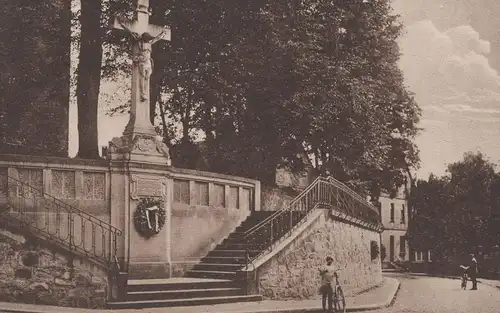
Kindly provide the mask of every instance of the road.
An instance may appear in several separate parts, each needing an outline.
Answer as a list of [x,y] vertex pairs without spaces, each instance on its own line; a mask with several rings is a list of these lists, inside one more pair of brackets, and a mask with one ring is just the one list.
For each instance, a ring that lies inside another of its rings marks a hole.
[[[420,277],[405,275],[390,275],[396,278],[402,283],[396,301],[392,307],[371,312],[382,313],[496,313],[500,312],[500,289],[484,284],[478,284],[478,291],[464,290],[460,290],[460,281],[451,279],[428,277]],[[472,286],[469,281],[468,289]]]

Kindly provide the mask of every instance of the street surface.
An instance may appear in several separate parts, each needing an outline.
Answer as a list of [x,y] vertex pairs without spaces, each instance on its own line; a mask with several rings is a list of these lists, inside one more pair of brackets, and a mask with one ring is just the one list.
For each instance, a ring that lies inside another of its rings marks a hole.
[[[500,312],[500,289],[480,283],[478,283],[478,291],[464,290],[460,290],[460,281],[451,279],[428,277],[419,277],[401,274],[392,274],[386,276],[396,278],[401,282],[401,286],[395,302],[392,307],[370,312],[381,313],[486,313],[496,313]],[[467,289],[471,287],[470,281]]]
[[[399,280],[401,284],[395,303],[391,307],[368,312],[379,313],[500,313],[500,289],[483,283],[478,283],[478,291],[464,290],[460,290],[460,280],[420,276],[414,276],[407,274],[386,274],[387,277],[393,277]],[[184,308],[166,309],[158,311],[167,313],[171,311],[185,310]],[[227,312],[236,311],[232,304],[228,306]],[[238,308],[238,311],[245,311],[245,308]],[[207,312],[222,312],[219,311],[208,310]],[[472,287],[469,281],[468,288]],[[0,313],[5,313],[5,312],[0,309]],[[265,308],[260,308],[260,312]],[[255,311],[251,309],[248,311]]]

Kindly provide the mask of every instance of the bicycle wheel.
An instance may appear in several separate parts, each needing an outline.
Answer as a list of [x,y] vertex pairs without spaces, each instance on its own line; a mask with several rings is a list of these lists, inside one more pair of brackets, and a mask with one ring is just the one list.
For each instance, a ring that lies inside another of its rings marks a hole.
[[344,313],[345,313],[346,308],[345,297],[342,288],[339,286],[337,286],[336,291],[336,296],[334,302],[334,306],[335,312]]

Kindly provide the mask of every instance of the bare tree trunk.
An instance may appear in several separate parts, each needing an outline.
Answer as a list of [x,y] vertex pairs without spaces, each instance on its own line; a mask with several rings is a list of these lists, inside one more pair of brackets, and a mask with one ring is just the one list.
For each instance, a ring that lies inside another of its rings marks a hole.
[[81,40],[79,58],[77,85],[78,123],[79,141],[79,149],[77,157],[91,159],[99,158],[98,135],[98,104],[100,88],[101,67],[102,57],[102,30],[100,25],[101,7],[101,0],[81,0]]

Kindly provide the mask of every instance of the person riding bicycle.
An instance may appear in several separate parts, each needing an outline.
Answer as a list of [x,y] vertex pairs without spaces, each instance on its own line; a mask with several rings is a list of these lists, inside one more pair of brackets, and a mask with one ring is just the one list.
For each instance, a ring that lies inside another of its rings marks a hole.
[[321,267],[319,270],[321,277],[321,283],[320,292],[322,296],[322,304],[323,310],[326,310],[326,301],[328,298],[328,311],[332,312],[333,304],[333,285],[336,281],[337,274],[332,264],[334,260],[329,255],[326,259],[326,265]]

